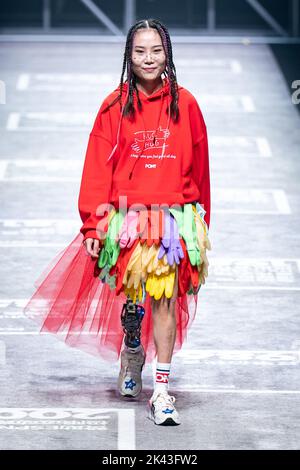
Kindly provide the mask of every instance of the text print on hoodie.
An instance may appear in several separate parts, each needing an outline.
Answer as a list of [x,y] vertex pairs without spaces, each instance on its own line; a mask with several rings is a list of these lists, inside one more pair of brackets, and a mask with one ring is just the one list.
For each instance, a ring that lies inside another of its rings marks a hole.
[[[162,88],[148,96],[139,90],[139,94],[143,109],[138,111],[136,92],[134,92],[135,118],[131,120],[121,115],[119,100],[105,112],[102,111],[119,95],[120,85],[105,98],[98,112],[89,138],[82,175],[78,204],[79,212],[83,225],[80,230],[84,237],[99,238],[96,231],[97,225],[103,216],[96,215],[97,207],[101,204],[111,203],[117,210],[119,206],[119,197],[127,195],[127,207],[137,203],[151,208],[151,204],[184,204],[198,201],[206,212],[204,219],[209,227],[210,221],[210,180],[207,132],[203,116],[195,97],[185,88],[178,84],[178,103],[180,115],[178,122],[174,124],[166,108],[171,101],[170,88],[168,78],[164,78]],[[128,83],[124,82],[122,93],[122,102],[124,107],[128,94]]]

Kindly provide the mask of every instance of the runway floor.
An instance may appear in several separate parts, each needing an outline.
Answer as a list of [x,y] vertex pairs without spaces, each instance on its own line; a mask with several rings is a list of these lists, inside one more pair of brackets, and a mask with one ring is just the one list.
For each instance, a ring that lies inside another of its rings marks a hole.
[[33,283],[54,256],[73,239],[81,225],[77,209],[77,199],[83,162],[90,129],[103,98],[119,84],[124,47],[117,44],[71,44],[2,43],[0,51],[1,77],[6,87],[6,105],[1,105],[0,126],[0,174],[1,196],[0,241],[1,264],[0,325],[0,449],[300,449],[300,324],[299,313],[300,291],[299,212],[300,143],[299,116],[281,72],[268,46],[256,45],[175,45],[174,58],[179,83],[191,91],[198,100],[206,121],[209,141],[212,197],[210,270],[207,282],[199,294],[199,310],[183,349],[173,357],[170,379],[170,391],[175,397],[182,424],[171,428],[156,426],[147,417],[147,401],[152,392],[153,371],[150,365],[143,370],[143,393],[135,400],[119,398],[116,388],[119,365],[108,363],[66,346],[51,335],[39,335],[35,324],[23,316],[22,308],[34,290]]

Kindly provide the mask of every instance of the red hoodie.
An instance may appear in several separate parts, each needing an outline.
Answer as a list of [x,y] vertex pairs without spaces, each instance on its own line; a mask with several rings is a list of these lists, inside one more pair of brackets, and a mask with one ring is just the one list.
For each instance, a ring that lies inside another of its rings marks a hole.
[[[171,100],[169,81],[165,77],[163,87],[149,96],[139,90],[139,94],[143,110],[138,110],[136,93],[133,94],[136,113],[134,120],[121,116],[119,101],[103,113],[104,108],[118,96],[121,85],[105,98],[97,114],[89,139],[85,159],[78,202],[79,211],[83,224],[80,230],[84,237],[97,238],[96,226],[103,216],[96,215],[96,209],[101,204],[110,202],[117,210],[119,206],[119,196],[127,196],[127,207],[135,203],[141,203],[151,209],[151,204],[183,204],[197,201],[206,209],[205,220],[209,228],[210,220],[210,189],[209,156],[206,126],[199,106],[195,98],[187,89],[178,85],[179,98],[178,103],[180,116],[178,122],[174,124],[166,107]],[[128,90],[128,85],[126,81],[123,85],[122,103],[125,104]]]

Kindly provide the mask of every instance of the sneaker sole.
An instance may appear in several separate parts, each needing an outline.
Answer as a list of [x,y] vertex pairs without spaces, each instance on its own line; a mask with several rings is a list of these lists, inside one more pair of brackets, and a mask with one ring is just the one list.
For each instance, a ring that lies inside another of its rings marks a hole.
[[137,393],[135,395],[126,393],[124,393],[120,390],[119,389],[119,394],[124,397],[133,398],[135,398],[140,395],[140,394],[142,390],[142,387],[141,390]]
[[154,419],[155,418],[150,418],[154,423],[155,425],[166,426],[176,426],[182,424],[180,423],[175,422],[172,418],[168,418],[164,421],[161,423],[156,423]]
[[167,419],[160,423],[156,423],[154,418],[151,412],[149,412],[148,417],[149,419],[153,421],[155,425],[170,426],[176,426],[181,424],[181,422],[178,423],[173,420],[172,418],[168,417]]

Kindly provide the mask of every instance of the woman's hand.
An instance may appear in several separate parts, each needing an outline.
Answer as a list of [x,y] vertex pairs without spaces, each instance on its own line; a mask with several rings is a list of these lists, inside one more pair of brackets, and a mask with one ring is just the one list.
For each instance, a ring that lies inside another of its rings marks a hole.
[[90,238],[86,238],[84,241],[84,244],[86,248],[87,254],[91,255],[93,257],[98,257],[100,248],[100,241],[97,239]]

